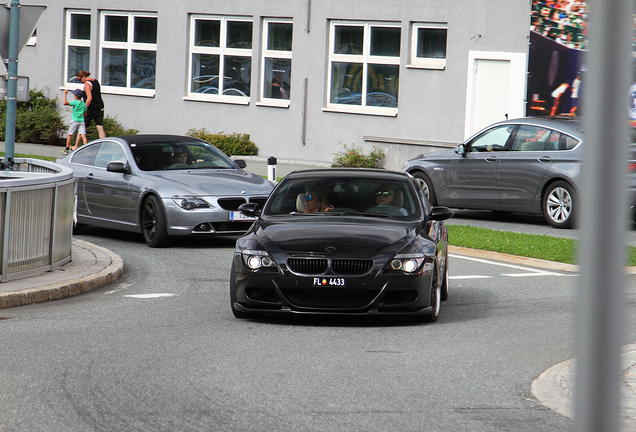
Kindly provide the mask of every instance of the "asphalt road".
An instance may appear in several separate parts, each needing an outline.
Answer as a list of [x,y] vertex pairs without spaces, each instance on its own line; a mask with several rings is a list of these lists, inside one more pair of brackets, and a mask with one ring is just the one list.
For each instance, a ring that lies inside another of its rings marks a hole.
[[[0,352],[0,431],[103,431],[126,430],[149,431],[433,431],[570,431],[574,423],[539,404],[530,393],[531,382],[550,366],[573,357],[573,309],[576,276],[451,256],[450,301],[443,303],[439,322],[425,326],[401,320],[310,318],[237,320],[230,313],[228,287],[229,265],[235,238],[178,241],[171,249],[149,249],[139,236],[90,228],[77,237],[109,249],[121,256],[127,266],[123,276],[114,284],[74,298],[5,310],[0,314],[2,345]],[[636,340],[634,317],[636,286],[632,277],[628,290],[626,342]]]

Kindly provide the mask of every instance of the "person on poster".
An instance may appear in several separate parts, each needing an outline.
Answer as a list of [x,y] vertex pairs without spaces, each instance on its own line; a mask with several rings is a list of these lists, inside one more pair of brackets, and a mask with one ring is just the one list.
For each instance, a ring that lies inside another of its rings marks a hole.
[[575,116],[578,106],[578,101],[581,82],[580,77],[580,73],[577,74],[572,84],[571,93],[571,105],[570,114]]
[[551,94],[554,99],[553,105],[551,109],[550,115],[552,116],[556,115],[562,100],[563,96],[570,86],[570,82],[566,81],[556,88]]

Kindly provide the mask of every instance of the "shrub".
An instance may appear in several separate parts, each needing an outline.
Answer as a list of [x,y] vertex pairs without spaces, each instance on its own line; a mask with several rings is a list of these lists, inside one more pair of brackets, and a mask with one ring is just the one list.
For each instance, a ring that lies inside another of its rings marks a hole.
[[[16,107],[16,141],[43,144],[59,144],[59,138],[63,133],[66,127],[63,121],[62,116],[57,109],[58,98],[50,99],[46,97],[45,92],[49,87],[45,87],[42,89],[32,88],[29,93],[29,101],[25,102],[17,102]],[[0,101],[0,141],[6,140],[6,115],[7,101]]]
[[[140,132],[136,129],[124,129],[121,124],[117,121],[117,117],[111,117],[106,115],[104,119],[104,132],[107,137],[126,135],[135,135]],[[98,134],[96,126],[94,121],[92,121],[91,126],[87,128],[87,139],[89,142],[93,140],[98,139]]]
[[250,135],[237,133],[227,134],[220,132],[216,134],[211,133],[204,128],[200,129],[190,129],[185,135],[201,139],[215,146],[224,153],[229,156],[240,155],[258,155],[258,148],[254,142],[250,141]]
[[334,153],[334,160],[332,166],[335,167],[371,168],[381,168],[383,160],[385,156],[385,152],[377,146],[373,146],[373,150],[367,155],[363,153],[362,149],[357,147],[353,144],[349,145],[341,143],[344,149],[342,151]]

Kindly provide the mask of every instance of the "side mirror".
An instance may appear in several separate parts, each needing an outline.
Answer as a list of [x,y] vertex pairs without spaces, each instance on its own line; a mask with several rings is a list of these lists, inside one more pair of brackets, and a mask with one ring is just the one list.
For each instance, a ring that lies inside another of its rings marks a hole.
[[116,161],[114,162],[109,162],[107,165],[107,171],[110,172],[126,173],[127,171],[127,164],[123,162]]
[[429,216],[431,220],[441,221],[446,220],[450,218],[454,215],[454,211],[447,207],[443,206],[435,206],[437,207],[433,207]]
[[257,203],[245,203],[241,205],[240,205],[238,209],[242,214],[248,217],[252,218],[257,217],[261,214],[261,210],[259,208],[259,204]]
[[455,148],[455,153],[464,156],[466,152],[466,148],[464,144],[461,144]]
[[245,160],[241,159],[238,159],[234,160],[234,162],[238,167],[242,169],[246,168],[247,164],[246,164]]

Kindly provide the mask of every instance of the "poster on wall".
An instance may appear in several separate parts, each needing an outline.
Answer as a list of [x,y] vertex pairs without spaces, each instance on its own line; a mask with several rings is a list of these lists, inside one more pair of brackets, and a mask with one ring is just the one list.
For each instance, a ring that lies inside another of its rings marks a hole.
[[528,74],[526,115],[531,116],[566,115],[581,115],[583,110],[578,102],[586,72],[584,56],[587,45],[587,28],[588,6],[586,1],[572,0],[544,1],[532,0],[530,43],[528,63]]
[[[528,63],[528,71],[526,116],[566,115],[582,115],[582,105],[580,101],[581,90],[585,82],[585,68],[584,55],[588,47],[587,30],[589,8],[587,1],[575,0],[541,1],[532,0],[530,35],[530,45]],[[631,105],[629,108],[630,120],[636,127],[636,62],[634,62],[634,84],[629,88]],[[632,46],[636,47],[636,33],[633,34]],[[636,31],[636,14],[634,20],[634,28]],[[636,50],[631,57],[636,58]]]

